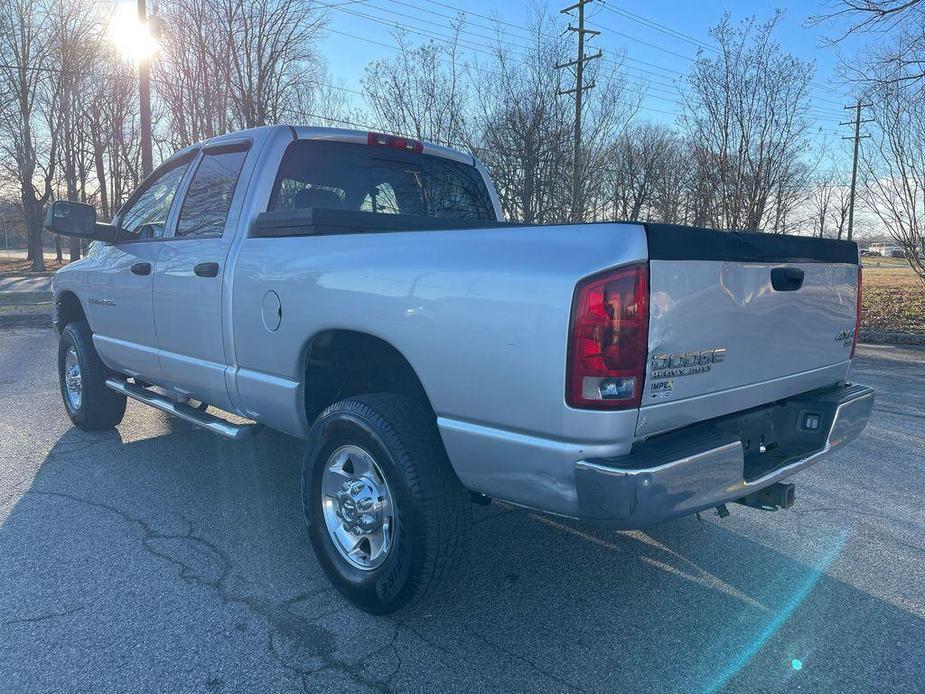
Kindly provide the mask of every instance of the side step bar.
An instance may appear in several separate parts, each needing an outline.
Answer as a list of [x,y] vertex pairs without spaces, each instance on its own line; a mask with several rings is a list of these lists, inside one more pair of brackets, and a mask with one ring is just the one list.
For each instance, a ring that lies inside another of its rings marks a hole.
[[219,435],[237,441],[241,441],[251,438],[262,429],[263,425],[258,423],[244,424],[236,424],[185,404],[179,403],[139,385],[130,384],[123,380],[109,377],[106,381],[107,387],[119,393]]

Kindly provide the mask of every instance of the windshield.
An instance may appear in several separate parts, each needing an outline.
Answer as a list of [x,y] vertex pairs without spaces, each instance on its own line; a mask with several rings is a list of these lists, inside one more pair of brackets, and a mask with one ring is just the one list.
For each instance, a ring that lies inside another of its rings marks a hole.
[[269,210],[284,210],[306,208],[320,208],[458,219],[496,220],[491,198],[480,173],[474,166],[439,157],[350,143],[303,140],[292,143],[284,156],[269,205]]

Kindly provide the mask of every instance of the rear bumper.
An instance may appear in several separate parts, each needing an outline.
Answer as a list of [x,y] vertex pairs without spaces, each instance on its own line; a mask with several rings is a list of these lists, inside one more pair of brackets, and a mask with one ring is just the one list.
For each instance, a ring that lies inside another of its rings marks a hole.
[[618,458],[581,460],[574,467],[580,518],[591,522],[617,528],[640,528],[736,500],[790,476],[817,462],[857,437],[867,425],[874,401],[874,391],[867,386],[851,385],[810,392],[760,408],[696,425],[642,442],[629,454]]

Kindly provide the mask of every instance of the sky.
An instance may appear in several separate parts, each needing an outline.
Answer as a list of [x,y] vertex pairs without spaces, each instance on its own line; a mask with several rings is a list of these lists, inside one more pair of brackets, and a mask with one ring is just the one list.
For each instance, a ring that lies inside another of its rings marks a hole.
[[[811,102],[815,140],[827,139],[835,149],[843,147],[839,138],[851,129],[837,124],[851,117],[842,107],[856,99],[837,83],[838,51],[850,53],[860,47],[859,41],[845,42],[838,49],[826,44],[825,37],[837,33],[836,27],[808,27],[808,16],[826,11],[826,0],[779,0],[770,3],[757,0],[695,0],[600,0],[587,6],[590,27],[602,32],[589,43],[589,51],[599,46],[607,57],[625,56],[626,75],[647,91],[639,117],[658,122],[673,123],[679,109],[676,80],[683,80],[701,44],[712,44],[708,32],[728,9],[736,20],[752,15],[765,20],[779,7],[785,14],[774,35],[784,50],[816,65],[816,75],[812,85]],[[483,48],[492,37],[490,16],[497,15],[515,37],[518,32],[512,25],[525,26],[531,8],[530,0],[509,0],[505,2],[482,0],[318,0],[319,4],[328,6],[328,33],[322,48],[334,80],[345,87],[359,91],[364,68],[369,61],[395,55],[394,40],[391,34],[396,23],[407,29],[411,40],[425,42],[428,36],[448,36],[448,24],[460,9],[467,12],[466,41]],[[571,4],[571,0],[548,4],[552,10]]]

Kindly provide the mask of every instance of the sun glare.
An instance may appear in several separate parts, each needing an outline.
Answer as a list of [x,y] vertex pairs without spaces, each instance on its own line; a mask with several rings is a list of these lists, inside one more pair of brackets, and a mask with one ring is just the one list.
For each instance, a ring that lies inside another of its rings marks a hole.
[[158,42],[151,33],[148,25],[139,21],[136,4],[132,2],[123,2],[118,5],[111,19],[108,32],[110,40],[115,47],[122,55],[135,64],[150,59],[159,48]]

